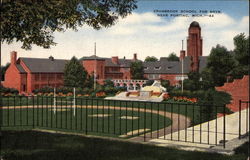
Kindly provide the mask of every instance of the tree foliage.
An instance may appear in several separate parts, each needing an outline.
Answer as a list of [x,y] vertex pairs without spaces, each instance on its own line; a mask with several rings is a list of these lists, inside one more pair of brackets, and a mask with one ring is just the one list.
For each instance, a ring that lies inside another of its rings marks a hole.
[[167,57],[168,61],[179,61],[179,57],[175,55],[177,54],[174,53],[172,53]]
[[235,48],[233,52],[234,53],[234,57],[236,61],[236,67],[232,70],[231,74],[232,78],[242,78],[244,74],[245,75],[249,74],[249,66],[250,62],[249,61],[250,57],[249,50],[249,35],[247,38],[244,33],[242,33],[234,37],[234,44]]
[[147,62],[155,62],[159,60],[154,56],[147,56],[144,61]]
[[225,47],[218,45],[215,48],[213,47],[208,58],[208,60],[207,65],[202,74],[202,80],[209,84],[206,85],[210,86],[222,86],[227,80],[228,73],[235,67],[235,62],[232,55]]
[[235,58],[239,63],[241,65],[249,65],[250,54],[249,53],[249,35],[247,38],[244,33],[242,33],[234,37],[234,44],[235,48],[234,50]]
[[1,80],[4,81],[4,79],[6,71],[10,65],[10,63],[8,63],[4,66],[1,66],[0,70],[1,74],[0,73],[1,77],[2,75]]
[[188,73],[188,79],[185,79],[183,83],[184,85],[184,89],[186,90],[195,91],[201,89],[201,85],[200,78],[201,77],[199,73],[200,72],[196,72],[192,71]]
[[86,24],[94,28],[95,29],[99,29],[103,27],[109,27],[115,24],[119,17],[124,17],[131,13],[133,9],[137,8],[135,0],[63,0],[30,0],[22,1],[18,0],[14,1],[10,0],[2,0],[1,8],[1,24],[0,28],[1,32],[1,42],[12,43],[13,41],[22,42],[22,48],[31,49],[31,45],[34,44],[48,49],[51,45],[55,45],[54,38],[52,33],[56,31],[61,32],[65,31],[65,29],[70,29],[77,30],[77,27],[80,27]]
[[144,70],[143,63],[140,61],[134,61],[136,62],[132,62],[130,67],[130,71],[132,79],[144,79]]
[[64,74],[64,85],[68,87],[84,87],[84,86],[86,82],[87,77],[87,73],[83,66],[81,64],[76,57],[72,57],[72,59],[65,65]]

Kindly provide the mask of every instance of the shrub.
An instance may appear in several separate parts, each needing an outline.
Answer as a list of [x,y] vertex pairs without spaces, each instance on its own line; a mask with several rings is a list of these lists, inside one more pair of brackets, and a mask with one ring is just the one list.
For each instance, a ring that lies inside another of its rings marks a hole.
[[13,95],[17,95],[19,92],[17,89],[4,87],[2,86],[0,86],[0,93],[3,95],[8,95],[9,96],[15,94]]
[[151,86],[154,82],[154,80],[147,80],[145,86]]

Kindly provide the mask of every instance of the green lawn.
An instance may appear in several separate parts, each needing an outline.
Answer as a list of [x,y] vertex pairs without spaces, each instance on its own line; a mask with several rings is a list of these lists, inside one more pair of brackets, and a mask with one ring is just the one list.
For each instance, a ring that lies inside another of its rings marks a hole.
[[[192,122],[192,125],[200,124],[201,123],[215,118],[218,112],[219,113],[223,113],[223,107],[209,107],[205,105],[201,105],[186,103],[173,103],[163,102],[159,103],[151,102],[143,102],[121,101],[117,101],[100,99],[78,98],[76,100],[76,104],[79,105],[93,105],[104,106],[102,105],[109,106],[125,107],[144,108],[156,110],[166,111],[174,113],[178,113],[186,116],[190,118]],[[7,97],[3,98],[3,106],[32,106],[36,107],[37,105],[41,105],[45,107],[48,106],[52,106],[54,103],[54,98],[52,97],[33,97],[35,98],[27,97]],[[57,97],[57,101],[56,105],[59,106],[72,106],[73,97]]]
[[[54,114],[54,109],[48,106],[44,106],[43,108],[11,108],[2,110],[3,116],[3,125],[3,129],[18,129],[27,126],[27,130],[31,127],[38,128],[46,128],[55,130],[68,131],[78,132],[87,134],[117,137],[120,135],[124,135],[129,132],[133,131],[131,136],[127,136],[126,138],[133,136],[137,136],[143,134],[147,132],[151,132],[168,126],[171,124],[171,120],[169,118],[156,114],[135,111],[123,110],[119,107],[115,110],[111,108],[105,109],[101,105],[96,109],[91,107],[89,108],[76,108],[74,117],[74,109],[71,105],[67,108],[60,106],[57,107]],[[144,130],[140,133],[136,130],[142,129]]]
[[46,133],[31,131],[3,131],[1,135],[1,155],[4,160],[18,160],[22,159],[29,160],[245,160],[247,157],[247,153],[243,153],[240,151],[235,155],[230,156],[213,153],[186,151],[170,148],[151,146],[153,145],[137,144],[129,142],[124,142],[105,139],[84,137],[80,136],[70,135],[56,134]]

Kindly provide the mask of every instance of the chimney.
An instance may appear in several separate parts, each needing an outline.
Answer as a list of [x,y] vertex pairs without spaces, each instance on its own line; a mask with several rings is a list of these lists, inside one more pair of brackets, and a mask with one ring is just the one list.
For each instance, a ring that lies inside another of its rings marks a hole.
[[114,56],[113,58],[112,56],[112,61],[114,64],[118,64],[118,56]]
[[134,53],[133,61],[134,59],[134,61],[137,60],[137,53]]
[[11,55],[10,59],[11,57],[11,64],[14,64],[15,66],[17,59],[17,52],[15,51],[13,51],[9,54]]
[[48,58],[52,61],[54,61],[54,57],[52,56],[51,56]]
[[185,50],[181,50],[180,53],[180,60],[183,60],[185,56]]

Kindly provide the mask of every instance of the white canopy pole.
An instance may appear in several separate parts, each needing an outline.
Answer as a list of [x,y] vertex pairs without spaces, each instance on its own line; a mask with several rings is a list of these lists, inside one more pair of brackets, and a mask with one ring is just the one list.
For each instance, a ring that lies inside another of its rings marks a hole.
[[75,87],[73,90],[73,95],[74,93],[73,98],[73,103],[74,109],[74,113],[73,113],[75,117],[76,111],[76,104],[75,97],[76,99],[75,94]]
[[54,88],[54,106],[53,109],[55,115],[56,112],[56,88]]

